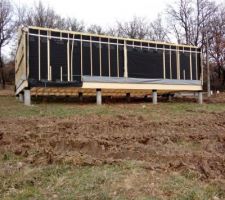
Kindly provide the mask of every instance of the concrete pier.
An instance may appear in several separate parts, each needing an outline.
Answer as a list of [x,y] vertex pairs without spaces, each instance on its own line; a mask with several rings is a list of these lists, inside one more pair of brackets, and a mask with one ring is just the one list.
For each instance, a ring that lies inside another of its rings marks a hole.
[[78,95],[79,99],[79,102],[83,102],[83,93],[81,92],[80,91]]
[[30,90],[24,90],[24,104],[28,106],[32,105],[31,104],[31,97]]
[[157,104],[157,90],[153,90],[152,93],[152,102],[153,104]]
[[19,100],[20,102],[24,102],[24,95],[25,94],[21,93],[19,95]]
[[130,93],[126,93],[126,100],[129,104],[131,101]]
[[102,94],[101,89],[97,89],[96,92],[96,101],[97,105],[102,105]]
[[199,91],[198,94],[198,102],[199,104],[203,104],[203,95],[202,91]]

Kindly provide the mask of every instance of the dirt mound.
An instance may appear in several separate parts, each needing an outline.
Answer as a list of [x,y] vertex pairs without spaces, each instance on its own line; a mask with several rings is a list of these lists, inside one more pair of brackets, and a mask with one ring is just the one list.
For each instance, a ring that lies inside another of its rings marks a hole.
[[213,178],[211,179],[225,178],[225,113],[203,113],[201,116],[196,116],[194,121],[191,115],[184,118],[176,118],[168,120],[152,121],[146,117],[129,115],[105,116],[92,115],[83,117],[79,116],[63,118],[32,118],[28,119],[22,118],[16,119],[0,119],[0,153],[11,151],[17,155],[23,156],[25,161],[36,165],[40,164],[63,163],[72,163],[76,165],[97,165],[105,163],[119,162],[122,160],[138,160],[143,162],[146,168],[153,170],[167,171],[192,170],[196,171],[204,179]]
[[222,93],[212,95],[210,98],[206,98],[205,101],[205,102],[212,103],[225,103],[225,92],[220,92]]
[[14,86],[12,85],[7,85],[6,84],[5,89],[0,88],[0,96],[11,96],[15,95],[14,90]]

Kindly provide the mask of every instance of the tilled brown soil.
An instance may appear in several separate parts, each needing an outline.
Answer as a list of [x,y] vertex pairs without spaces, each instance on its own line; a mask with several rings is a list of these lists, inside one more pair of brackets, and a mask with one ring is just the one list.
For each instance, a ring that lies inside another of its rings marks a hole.
[[75,165],[98,165],[108,163],[120,162],[126,160],[136,160],[141,161],[143,167],[150,170],[163,171],[173,171],[190,170],[195,172],[203,179],[225,179],[225,113],[203,112],[198,115],[192,116],[192,110],[190,110],[188,115],[184,117],[180,117],[162,118],[162,120],[157,120],[151,119],[146,116],[123,115],[105,116],[94,115],[86,116],[76,116],[64,118],[32,118],[0,119],[0,153],[10,151],[23,157],[25,162],[35,165],[57,163],[71,163]]

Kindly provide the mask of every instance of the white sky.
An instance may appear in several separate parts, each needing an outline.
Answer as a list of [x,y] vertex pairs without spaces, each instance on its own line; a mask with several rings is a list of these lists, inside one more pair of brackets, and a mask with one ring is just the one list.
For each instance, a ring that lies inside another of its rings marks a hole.
[[[167,4],[170,4],[174,2],[174,0],[114,0],[110,1],[104,0],[43,0],[43,2],[53,8],[59,14],[65,17],[75,17],[80,20],[82,20],[87,24],[97,24],[106,27],[113,25],[115,21],[126,21],[131,19],[134,15],[142,17],[146,17],[147,19],[152,20],[156,18],[158,14],[164,12]],[[18,4],[24,4],[31,5],[35,2],[38,2],[38,0],[13,0]]]

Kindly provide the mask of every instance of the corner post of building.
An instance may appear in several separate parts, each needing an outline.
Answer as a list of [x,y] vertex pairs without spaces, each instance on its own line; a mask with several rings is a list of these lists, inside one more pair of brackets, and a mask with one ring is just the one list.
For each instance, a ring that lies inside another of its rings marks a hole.
[[153,90],[152,93],[152,102],[153,104],[157,104],[157,90]]
[[101,89],[96,89],[96,101],[97,105],[102,105],[102,93]]
[[198,91],[198,102],[199,104],[203,104],[203,95],[202,91]]
[[130,93],[126,93],[126,100],[129,104],[131,102],[131,98]]
[[82,102],[83,102],[83,93],[81,92],[78,93],[79,101]]
[[20,102],[24,102],[24,95],[25,94],[21,93],[19,95],[19,100]]
[[29,89],[25,89],[24,92],[24,103],[26,106],[30,106],[31,104],[31,94]]

